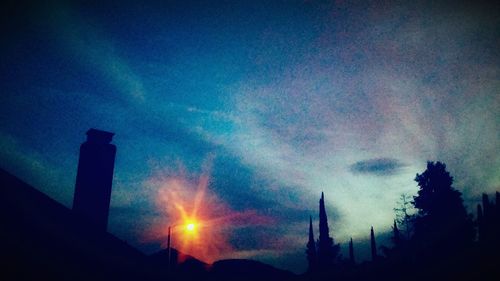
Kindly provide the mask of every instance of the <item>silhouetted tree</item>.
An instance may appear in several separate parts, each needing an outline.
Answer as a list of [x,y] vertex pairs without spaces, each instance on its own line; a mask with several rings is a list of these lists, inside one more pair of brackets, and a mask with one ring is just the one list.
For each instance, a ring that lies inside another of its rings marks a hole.
[[[495,210],[494,214],[494,218],[492,219],[494,226],[494,234],[496,238],[494,244],[495,242],[495,250],[498,256],[499,255],[500,255],[500,209],[500,193],[496,192]],[[496,258],[499,262],[500,264],[500,258]]]
[[491,207],[488,195],[485,193],[483,193],[482,196],[482,205],[484,213],[482,214],[487,214],[489,216],[491,213]]
[[477,228],[478,240],[481,245],[485,244],[488,239],[488,231],[487,229],[489,224],[488,219],[489,215],[487,211],[483,211],[483,207],[484,207],[488,208],[489,202],[488,198],[486,194],[482,194],[482,205],[480,204],[477,205]]
[[452,187],[453,179],[447,171],[445,164],[438,162],[428,162],[426,170],[421,174],[417,174],[415,180],[418,184],[419,188],[418,195],[414,197],[414,206],[418,209],[418,213],[415,219],[414,241],[418,250],[419,259],[435,266],[439,263],[446,263],[450,265],[452,260],[461,258],[472,243],[474,236],[474,231],[472,221],[465,208],[461,197],[461,193]]
[[319,200],[319,229],[318,252],[318,265],[322,271],[330,268],[334,263],[338,255],[340,250],[340,246],[338,244],[334,244],[334,241],[332,237],[330,237],[329,232],[328,221],[325,208],[324,199],[324,195],[322,191],[320,202]]
[[484,255],[485,254],[493,255],[499,248],[499,244],[498,238],[500,235],[500,222],[498,216],[498,191],[496,194],[496,203],[491,203],[487,194],[482,194],[482,206],[478,205],[477,225],[478,227],[478,238],[481,249]]
[[401,243],[401,237],[400,232],[397,226],[396,220],[394,220],[392,230],[393,228],[393,234],[392,239],[391,237],[393,243],[395,247],[399,246]]
[[394,269],[391,276],[396,280],[400,280],[411,264],[411,254],[408,247],[409,245],[409,240],[402,239],[401,233],[398,227],[396,219],[395,221],[394,219],[392,229],[392,235],[391,239],[393,243],[393,247],[388,247],[383,245],[380,247],[387,259],[386,260]]
[[477,207],[477,219],[479,223],[481,221],[483,217],[483,213],[481,204],[478,204]]
[[[500,193],[498,192],[496,192],[495,210],[496,222],[495,222],[497,233],[499,236],[500,234]],[[498,239],[497,242],[498,244]]]
[[500,214],[500,210],[499,205],[500,207],[499,203],[500,205],[500,192],[497,191],[496,194],[496,206],[497,214]]
[[480,263],[478,267],[479,271],[487,272],[492,276],[500,276],[500,260],[499,256],[500,250],[500,239],[499,241],[500,234],[499,199],[499,193],[496,191],[496,198],[494,203],[490,201],[487,194],[482,194],[482,205],[478,203],[477,210],[477,221],[479,252],[479,259]]
[[402,238],[409,240],[412,234],[415,209],[412,204],[412,201],[410,196],[406,194],[401,194],[399,199],[397,203],[397,207],[394,209],[396,216],[396,220],[399,225],[402,226],[402,230],[403,234]]
[[377,259],[377,251],[375,238],[374,233],[373,227],[371,227],[370,235],[371,249],[371,255],[372,261],[376,261]]
[[308,263],[308,271],[311,272],[315,270],[317,262],[317,256],[316,247],[313,230],[312,223],[312,219],[310,215],[309,235],[309,239],[307,245],[307,249],[306,251]]
[[355,259],[354,255],[353,242],[352,237],[350,238],[349,247],[349,260],[351,264],[355,264]]

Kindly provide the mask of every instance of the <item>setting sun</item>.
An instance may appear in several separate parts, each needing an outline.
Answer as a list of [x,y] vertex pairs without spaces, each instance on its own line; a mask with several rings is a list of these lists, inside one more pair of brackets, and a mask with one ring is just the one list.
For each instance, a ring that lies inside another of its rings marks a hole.
[[209,187],[209,177],[205,175],[200,175],[198,181],[191,181],[183,177],[176,177],[158,178],[160,186],[156,199],[158,205],[165,214],[165,222],[157,225],[159,232],[159,241],[167,241],[168,232],[168,226],[171,226],[171,246],[182,253],[194,256],[206,262],[213,262],[226,256],[234,250],[228,240],[230,227],[234,221],[241,222],[254,217],[254,213],[241,213],[233,211],[225,205]]
[[186,225],[186,229],[191,232],[195,230],[195,226],[196,227],[194,223],[190,223]]

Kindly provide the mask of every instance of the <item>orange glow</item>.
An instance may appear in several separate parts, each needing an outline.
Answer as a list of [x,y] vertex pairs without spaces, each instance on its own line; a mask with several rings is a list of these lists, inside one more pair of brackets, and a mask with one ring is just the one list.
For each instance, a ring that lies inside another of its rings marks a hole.
[[212,192],[208,190],[209,184],[209,178],[205,175],[200,176],[197,181],[185,175],[172,177],[160,178],[160,182],[156,182],[159,186],[158,192],[155,198],[157,205],[164,217],[164,221],[152,226],[152,231],[156,237],[163,243],[163,247],[165,247],[168,226],[172,226],[171,244],[173,248],[177,249],[183,253],[193,256],[207,262],[212,262],[224,256],[229,255],[233,250],[228,241],[228,236],[230,232],[228,228],[229,224],[225,224],[226,218],[226,214],[230,214],[231,210]]
[[167,239],[168,227],[171,226],[171,246],[185,254],[193,256],[203,261],[210,263],[219,259],[233,257],[235,251],[229,242],[233,230],[238,227],[250,224],[268,224],[270,219],[259,216],[253,211],[236,212],[227,206],[210,188],[209,177],[204,174],[197,179],[182,172],[174,176],[155,176],[148,184],[156,187],[157,191],[154,198],[161,215],[154,223],[145,235],[145,239],[149,241],[160,241],[165,249]]

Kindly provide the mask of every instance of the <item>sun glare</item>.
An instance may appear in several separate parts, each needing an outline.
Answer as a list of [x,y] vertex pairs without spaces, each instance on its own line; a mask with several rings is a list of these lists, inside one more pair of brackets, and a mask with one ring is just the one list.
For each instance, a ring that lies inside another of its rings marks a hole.
[[229,241],[230,222],[236,219],[239,223],[244,218],[254,217],[254,213],[241,213],[235,212],[229,208],[217,196],[214,192],[208,189],[209,183],[209,179],[207,175],[201,175],[198,181],[191,181],[182,176],[176,177],[159,178],[160,187],[156,199],[158,205],[165,214],[165,223],[159,224],[157,226],[159,230],[159,239],[164,242],[167,241],[168,231],[169,225],[171,228],[170,236],[171,246],[182,253],[194,256],[199,259],[209,263],[228,255],[234,251],[232,246]]
[[195,230],[196,226],[194,223],[189,223],[186,225],[186,229],[190,232],[193,232]]

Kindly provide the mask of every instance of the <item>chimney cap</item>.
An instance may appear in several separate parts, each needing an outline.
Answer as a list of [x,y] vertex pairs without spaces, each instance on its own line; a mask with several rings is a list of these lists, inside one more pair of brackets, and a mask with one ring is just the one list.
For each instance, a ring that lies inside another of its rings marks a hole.
[[114,133],[104,131],[92,128],[87,131],[87,141],[102,143],[110,143],[114,134]]

